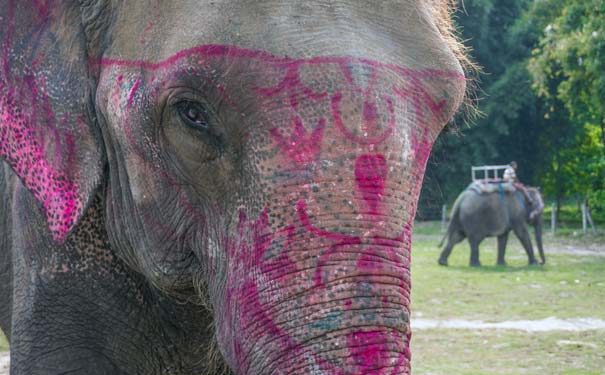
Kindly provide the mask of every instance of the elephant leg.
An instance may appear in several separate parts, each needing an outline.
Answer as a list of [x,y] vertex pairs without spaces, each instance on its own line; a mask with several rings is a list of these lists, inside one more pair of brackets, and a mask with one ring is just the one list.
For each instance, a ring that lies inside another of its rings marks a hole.
[[479,245],[481,241],[481,240],[473,238],[469,238],[469,242],[471,249],[470,262],[470,266],[481,266],[481,264],[479,258]]
[[439,265],[446,266],[448,265],[448,259],[451,253],[454,246],[465,238],[464,234],[458,231],[452,231],[448,236],[448,240],[446,245],[439,258],[438,263]]
[[528,257],[528,261],[529,265],[536,265],[537,263],[535,258],[533,249],[529,233],[526,226],[523,224],[513,228],[515,234],[518,238],[522,244],[526,252]]
[[507,232],[497,237],[498,245],[498,253],[497,264],[500,265],[506,265],[505,258],[504,259],[508,238],[508,232]]

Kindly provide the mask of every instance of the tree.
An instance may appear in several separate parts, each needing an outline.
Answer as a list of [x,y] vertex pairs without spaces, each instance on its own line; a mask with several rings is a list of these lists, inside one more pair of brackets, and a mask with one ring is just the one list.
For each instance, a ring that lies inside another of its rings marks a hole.
[[429,162],[418,211],[420,217],[436,216],[442,203],[451,203],[459,193],[470,181],[470,166],[484,164],[503,164],[515,159],[520,164],[519,177],[524,183],[543,187],[545,198],[556,202],[558,212],[563,202],[579,194],[583,199],[588,198],[592,207],[605,209],[605,2],[601,0],[464,0],[460,0],[460,8],[465,10],[456,18],[462,37],[471,48],[474,60],[483,68],[484,74],[480,75],[479,109],[484,115],[473,124],[452,127],[438,138]]
[[[534,87],[539,95],[547,98],[555,96],[562,101],[573,117],[581,122],[586,122],[598,125],[601,130],[601,144],[605,152],[605,3],[601,0],[574,0],[568,1],[548,0],[539,2],[531,11],[531,15],[547,7],[551,9],[552,16],[545,28],[538,47],[533,52],[533,56],[529,61],[529,69],[535,79]],[[551,81],[557,81],[555,92],[548,89]]]
[[526,17],[543,26],[538,45],[532,52],[532,56],[528,62],[528,68],[533,78],[535,92],[547,102],[560,102],[568,112],[576,133],[568,147],[560,150],[558,157],[566,159],[565,167],[559,172],[571,177],[570,188],[588,198],[593,207],[605,208],[605,166],[605,3],[601,0],[544,0],[536,2],[528,12]]
[[535,156],[531,151],[535,149],[536,136],[518,137],[519,133],[528,134],[528,132],[518,130],[530,128],[529,124],[537,115],[535,111],[535,95],[531,90],[531,79],[524,66],[517,64],[520,60],[529,56],[529,48],[520,48],[517,40],[510,40],[510,31],[528,6],[530,0],[466,0],[458,5],[462,10],[457,20],[462,39],[471,47],[473,59],[481,66],[484,73],[478,78],[478,83],[482,88],[478,94],[481,99],[477,108],[484,114],[476,123],[452,127],[437,140],[427,167],[427,171],[419,205],[419,217],[435,216],[441,205],[446,202],[451,203],[465,186],[469,185],[471,165],[505,163],[514,159],[522,163],[520,177],[529,183],[533,182],[533,169]]

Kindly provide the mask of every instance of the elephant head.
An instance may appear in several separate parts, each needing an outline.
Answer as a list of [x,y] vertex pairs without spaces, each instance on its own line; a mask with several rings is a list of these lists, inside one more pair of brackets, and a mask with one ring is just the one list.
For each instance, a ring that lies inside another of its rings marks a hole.
[[220,353],[235,374],[406,374],[410,372],[409,328],[411,229],[424,170],[433,141],[461,103],[465,90],[460,49],[450,35],[446,1],[388,1],[377,4],[364,1],[312,2],[254,1],[180,2],[90,0],[78,2],[1,2],[4,33],[0,87],[0,152],[39,203],[54,243],[61,245],[79,224],[96,192],[103,202],[104,228],[112,254],[169,298],[197,298],[210,308]]

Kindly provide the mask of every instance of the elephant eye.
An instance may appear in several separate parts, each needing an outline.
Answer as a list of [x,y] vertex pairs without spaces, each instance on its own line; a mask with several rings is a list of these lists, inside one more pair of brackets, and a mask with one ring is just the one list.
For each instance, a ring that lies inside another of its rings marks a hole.
[[209,114],[207,110],[201,105],[195,102],[189,101],[182,101],[176,105],[177,112],[181,119],[183,121],[188,125],[198,129],[208,130],[209,126],[208,120]]
[[182,100],[174,104],[177,116],[180,118],[180,121],[193,130],[202,138],[205,143],[213,147],[221,154],[225,147],[223,137],[214,125],[215,119],[211,111],[199,102],[191,100]]

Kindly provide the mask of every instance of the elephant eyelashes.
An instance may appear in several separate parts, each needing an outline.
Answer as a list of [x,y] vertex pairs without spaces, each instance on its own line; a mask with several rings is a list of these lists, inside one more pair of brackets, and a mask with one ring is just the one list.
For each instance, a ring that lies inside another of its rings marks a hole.
[[202,104],[189,100],[184,100],[175,104],[175,108],[178,116],[183,123],[187,126],[200,134],[207,143],[222,152],[224,146],[222,137],[211,124],[213,120],[212,115]]

